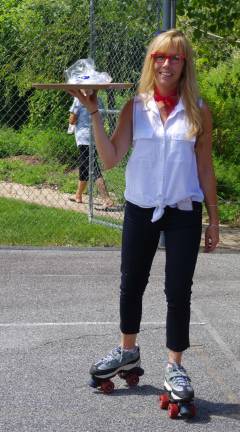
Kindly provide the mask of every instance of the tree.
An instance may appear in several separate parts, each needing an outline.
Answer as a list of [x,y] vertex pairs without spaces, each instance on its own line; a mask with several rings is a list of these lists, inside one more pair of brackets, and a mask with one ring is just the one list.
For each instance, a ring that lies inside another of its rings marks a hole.
[[197,56],[197,64],[200,69],[209,69],[212,67],[216,67],[219,62],[228,60],[234,51],[240,47],[240,3],[234,0],[223,1],[221,0],[178,0],[177,6],[178,25],[185,30],[193,42]]
[[177,12],[179,16],[186,17],[189,24],[195,29],[193,34],[196,38],[201,36],[200,31],[216,33],[219,35],[224,37],[231,41],[236,41],[240,36],[239,18],[240,16],[240,3],[235,0],[221,1],[223,0],[178,0],[177,5]]

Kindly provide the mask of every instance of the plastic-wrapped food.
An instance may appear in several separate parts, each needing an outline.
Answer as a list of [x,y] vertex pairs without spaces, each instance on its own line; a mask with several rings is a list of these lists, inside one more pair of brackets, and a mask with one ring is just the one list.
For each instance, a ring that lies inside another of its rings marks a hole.
[[88,58],[86,59],[80,59],[67,69],[64,72],[65,79],[68,84],[97,84],[110,83],[112,80],[111,76],[106,72],[99,72],[95,70],[95,65],[93,59]]

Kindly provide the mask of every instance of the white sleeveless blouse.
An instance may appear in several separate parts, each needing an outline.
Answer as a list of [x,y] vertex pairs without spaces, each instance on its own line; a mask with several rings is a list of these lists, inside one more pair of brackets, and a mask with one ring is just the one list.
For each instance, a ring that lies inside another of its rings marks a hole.
[[153,97],[147,102],[139,95],[134,98],[133,109],[133,150],[128,162],[126,169],[126,180],[125,199],[130,202],[144,208],[155,207],[153,214],[152,222],[154,222],[162,217],[166,206],[177,206],[181,209],[181,203],[195,201],[202,202],[204,197],[203,193],[200,187],[198,176],[195,149],[196,137],[188,138],[187,133],[189,128],[184,106],[181,99],[164,124],[162,123],[157,105]]

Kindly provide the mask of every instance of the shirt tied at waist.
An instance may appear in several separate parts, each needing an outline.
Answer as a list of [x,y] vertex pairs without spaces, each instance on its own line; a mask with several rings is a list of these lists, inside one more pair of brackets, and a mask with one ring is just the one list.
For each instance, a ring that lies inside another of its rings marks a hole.
[[[193,209],[192,200],[189,196],[188,198],[184,199],[173,205],[168,206],[173,208],[177,207],[179,210],[190,211]],[[164,209],[163,205],[159,203],[160,204],[157,204],[154,210],[153,215],[151,221],[153,223],[160,219],[162,217],[164,213]]]
[[157,221],[163,216],[164,210],[164,209],[161,204],[158,204],[155,208],[153,212],[153,215],[151,221],[153,223]]

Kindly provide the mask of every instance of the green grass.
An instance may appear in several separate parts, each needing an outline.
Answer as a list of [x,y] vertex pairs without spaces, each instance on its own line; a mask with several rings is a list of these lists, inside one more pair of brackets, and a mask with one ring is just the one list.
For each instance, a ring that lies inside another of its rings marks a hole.
[[[47,187],[56,186],[59,191],[66,193],[74,193],[75,191],[78,179],[78,169],[70,170],[67,166],[56,163],[40,163],[32,164],[28,163],[23,160],[7,158],[0,160],[0,180],[18,183],[29,186],[40,185],[44,184]],[[125,186],[124,166],[120,166],[109,171],[104,171],[104,177],[107,183],[109,192],[113,192],[119,204],[124,202],[123,194]]]
[[240,204],[234,204],[222,203],[220,199],[219,204],[219,214],[221,223],[230,225],[231,226],[240,227]]
[[108,189],[109,192],[113,192],[115,196],[117,201],[119,204],[123,204],[125,200],[124,198],[125,182],[125,167],[120,165],[120,166],[104,172],[104,178],[105,178]]
[[111,247],[116,247],[120,246],[121,240],[121,230],[94,224],[90,224],[86,215],[81,214],[71,211],[48,208],[33,204],[27,204],[21,201],[12,199],[0,198],[0,245],[12,245],[51,246],[98,247],[102,246]]
[[[40,161],[36,163],[32,164],[24,160],[13,158],[0,159],[0,180],[19,183],[29,186],[42,185],[49,187],[53,186],[61,192],[73,194],[75,192],[78,179],[78,169],[71,170],[65,165],[58,163],[44,163]],[[224,163],[219,159],[215,159],[214,163],[217,176],[218,179],[219,209],[221,223],[230,224],[234,226],[240,226],[240,206],[239,202],[240,190],[240,170],[238,166],[231,164]],[[117,167],[103,173],[109,192],[114,193],[117,204],[123,204],[124,200],[125,176],[124,177],[125,167],[125,162]],[[105,219],[112,222],[110,217]],[[96,187],[93,192],[96,193]]]
[[57,163],[45,163],[30,164],[20,160],[2,159],[0,162],[0,180],[18,183],[29,186],[39,185],[43,184],[50,187],[55,185],[60,190],[64,192],[71,193],[75,191],[77,180],[77,173],[66,171],[66,167]]
[[219,204],[219,209],[220,219],[222,223],[230,223],[231,225],[235,225],[240,226],[240,169],[239,165],[227,162],[222,159],[214,157],[214,163],[215,171],[217,179],[218,186]]

